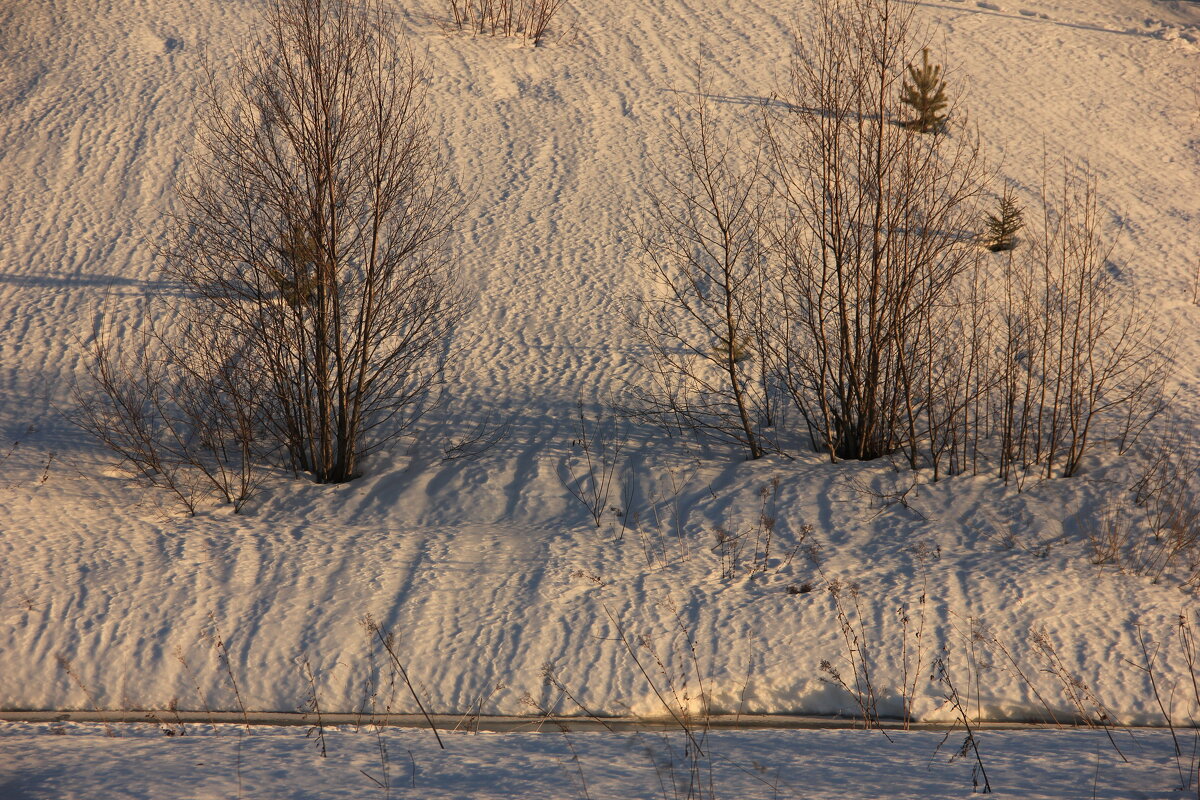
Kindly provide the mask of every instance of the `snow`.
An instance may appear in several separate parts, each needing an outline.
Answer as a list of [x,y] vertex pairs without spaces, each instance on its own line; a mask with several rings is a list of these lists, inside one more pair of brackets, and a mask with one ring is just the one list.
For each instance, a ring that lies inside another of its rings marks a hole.
[[[1177,620],[1196,611],[1193,594],[1088,562],[1085,530],[1134,467],[1113,456],[1093,459],[1084,477],[1013,487],[970,475],[909,489],[911,478],[885,463],[829,465],[814,455],[750,462],[625,422],[617,485],[600,528],[563,486],[579,400],[590,416],[639,377],[622,313],[641,290],[628,228],[668,159],[667,136],[700,57],[716,115],[736,130],[780,84],[795,14],[803,31],[805,8],[789,0],[598,0],[570,5],[543,48],[445,32],[436,0],[393,7],[427,64],[443,145],[472,198],[455,248],[463,281],[479,292],[475,308],[453,343],[464,355],[443,405],[417,435],[372,459],[362,480],[331,488],[275,477],[243,516],[213,506],[190,518],[114,470],[113,458],[63,419],[94,324],[136,332],[140,297],[159,290],[152,255],[166,206],[195,136],[193,101],[206,57],[220,75],[247,41],[260,4],[246,0],[29,0],[0,7],[0,503],[0,709],[296,709],[307,702],[306,659],[323,709],[416,711],[360,620],[369,613],[391,633],[421,699],[436,713],[531,714],[525,698],[577,713],[543,678],[546,666],[593,713],[663,716],[665,709],[619,637],[627,636],[659,689],[696,701],[699,675],[717,713],[856,715],[856,703],[819,668],[823,659],[850,673],[830,580],[854,585],[861,613],[861,645],[883,714],[897,716],[910,685],[918,720],[954,720],[944,684],[927,679],[935,658],[945,657],[972,715],[992,720],[1071,719],[1079,710],[1034,643],[1036,630],[1120,725],[1163,723],[1138,641],[1146,640],[1176,723],[1198,714]],[[1200,238],[1200,4],[1154,0],[917,1],[991,157],[1025,204],[1035,207],[1045,162],[1092,169],[1122,282],[1151,303],[1176,339],[1176,408],[1193,443],[1199,426],[1200,308],[1190,300]],[[366,796],[378,754],[374,737],[340,730],[327,763],[295,731],[102,740],[100,728],[72,724],[65,738],[16,722],[0,727],[0,797],[152,797],[186,779],[199,797],[231,795],[236,747],[245,747],[247,796]],[[732,760],[790,774],[794,792],[823,797],[959,796],[970,790],[969,764],[935,759],[937,780],[923,772],[940,734],[911,732],[891,746],[878,734],[731,731],[712,734]],[[1097,762],[1099,797],[1167,796],[1174,768],[1165,734],[1139,731],[1134,765],[1117,764],[1098,732],[986,732],[983,746],[1012,797],[1090,796]],[[561,734],[456,736],[444,757],[418,731],[387,732],[397,777],[411,748],[430,796],[578,796],[575,769]],[[658,784],[636,737],[575,734],[592,794],[659,795]],[[778,524],[765,573],[722,576],[715,528],[754,529],[765,490]],[[507,435],[477,457],[443,461],[444,446],[484,423]],[[753,779],[734,770],[726,794],[752,796]],[[154,785],[133,779],[152,757]]]
[[[519,797],[574,798],[622,796],[632,799],[688,796],[691,763],[678,736],[655,733],[458,733],[445,736],[446,749],[441,751],[427,731],[388,729],[381,733],[347,726],[325,732],[327,758],[320,758],[315,738],[305,738],[304,729],[244,729],[224,726],[191,726],[185,736],[164,737],[155,726],[122,730],[122,736],[109,739],[98,726],[69,722],[52,729],[9,722],[0,727],[0,748],[12,754],[0,771],[0,795],[17,800],[92,798],[135,799],[181,795],[197,799],[238,797],[339,800],[343,798],[409,797],[490,799]],[[971,796],[973,760],[956,757],[962,736],[955,734],[938,750],[944,734],[932,732],[892,732],[892,743],[875,731],[719,731],[705,738],[699,788],[703,796],[762,798],[797,796],[849,800],[889,797],[899,800],[936,800]],[[1076,798],[1148,799],[1180,797],[1169,733],[1140,730],[1122,740],[1123,762],[1101,732],[985,731],[978,740],[983,766],[995,797],[1065,800]]]

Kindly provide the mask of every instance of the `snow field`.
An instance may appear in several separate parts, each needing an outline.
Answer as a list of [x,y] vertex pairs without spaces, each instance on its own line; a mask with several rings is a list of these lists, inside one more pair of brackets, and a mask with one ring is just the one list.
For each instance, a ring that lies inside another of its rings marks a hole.
[[[215,509],[187,519],[112,471],[111,458],[57,416],[80,372],[80,346],[99,319],[135,332],[139,297],[157,289],[150,254],[194,133],[191,104],[204,53],[220,74],[245,40],[257,5],[207,0],[36,0],[2,9],[0,108],[0,424],[5,444],[0,505],[0,708],[236,708],[229,672],[249,708],[290,711],[305,702],[300,663],[310,661],[324,708],[352,711],[371,698],[410,710],[403,694],[381,694],[390,672],[358,622],[368,612],[396,635],[421,697],[435,711],[460,712],[485,699],[487,713],[528,714],[525,693],[552,702],[541,675],[546,664],[594,712],[661,715],[664,709],[615,636],[643,637],[665,666],[650,673],[697,697],[689,638],[716,709],[754,713],[855,714],[853,698],[827,683],[820,661],[850,667],[827,579],[857,585],[867,655],[882,714],[899,714],[908,683],[947,648],[956,679],[973,687],[972,713],[994,720],[1077,714],[1068,689],[1047,671],[1030,632],[1043,629],[1063,661],[1122,724],[1161,723],[1147,674],[1136,666],[1140,635],[1163,644],[1154,668],[1176,691],[1182,721],[1189,675],[1175,622],[1195,606],[1190,594],[1087,563],[1085,532],[1110,484],[1128,480],[1128,466],[1098,458],[1086,479],[1039,484],[1020,494],[985,477],[949,479],[886,508],[879,499],[906,489],[905,476],[880,463],[830,467],[814,456],[749,463],[627,426],[619,492],[600,530],[561,484],[580,397],[589,411],[638,378],[621,312],[641,288],[627,231],[666,157],[664,141],[698,57],[730,130],[744,124],[782,78],[796,4],[785,0],[598,2],[566,12],[557,36],[543,49],[444,33],[434,0],[395,10],[428,62],[444,147],[472,198],[457,250],[463,280],[478,291],[477,307],[454,341],[464,358],[428,431],[374,460],[363,479],[338,488],[299,485],[280,476],[245,517]],[[916,3],[1000,169],[1034,208],[1044,156],[1094,170],[1123,281],[1151,301],[1178,336],[1178,403],[1195,437],[1200,315],[1189,294],[1200,244],[1200,121],[1194,99],[1200,9],[1193,4],[1134,0]],[[714,529],[753,530],[763,491],[775,482],[776,549],[763,575],[722,576]],[[460,435],[485,419],[506,426],[507,437],[474,460],[442,461],[443,434]],[[920,720],[952,719],[940,684],[919,679],[912,709]],[[917,671],[913,619],[924,608],[926,622]],[[1030,684],[990,641],[1008,648]]]

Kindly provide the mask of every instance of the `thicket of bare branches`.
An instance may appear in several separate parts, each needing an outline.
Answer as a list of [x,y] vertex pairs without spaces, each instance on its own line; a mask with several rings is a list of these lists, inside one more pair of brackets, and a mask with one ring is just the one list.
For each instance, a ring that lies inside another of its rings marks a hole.
[[[911,5],[891,0],[817,0],[816,31],[797,45],[781,105],[764,109],[757,145],[744,150],[729,146],[700,86],[673,135],[673,165],[637,238],[655,290],[641,301],[633,329],[649,353],[642,363],[649,387],[636,391],[640,409],[691,429],[737,442],[752,459],[801,437],[832,460],[898,457],[912,468],[931,468],[933,477],[994,467],[1004,480],[1075,474],[1099,439],[1126,445],[1162,407],[1161,389],[1169,362],[1166,341],[1115,278],[1100,228],[1096,185],[1090,177],[1064,178],[1060,189],[1045,172],[1040,231],[999,270],[983,259],[977,229],[989,180],[976,135],[955,122],[956,113],[928,133],[906,123],[901,99],[904,70],[921,44]],[[789,417],[798,421],[801,429],[788,432]]]
[[965,362],[959,350],[972,344],[968,331],[956,330],[957,305],[979,257],[973,239],[984,175],[977,141],[965,131],[923,133],[904,122],[900,91],[902,73],[910,61],[912,9],[890,0],[822,3],[815,35],[798,42],[784,99],[793,113],[765,115],[764,134],[770,148],[776,206],[771,233],[778,307],[776,315],[779,369],[786,390],[805,421],[814,445],[836,458],[864,459],[904,450],[915,466],[920,429],[945,430],[971,398],[941,391],[946,369]]
[[1125,446],[1163,406],[1162,387],[1169,361],[1168,342],[1155,330],[1148,310],[1119,286],[1110,264],[1111,246],[1103,241],[1095,180],[1087,174],[1073,178],[1065,169],[1060,185],[1051,188],[1049,174],[1044,176],[1041,225],[1022,257],[1011,259],[1004,270],[1003,295],[998,316],[999,344],[993,372],[997,379],[992,401],[996,410],[999,474],[1006,480],[1033,466],[1044,476],[1076,474],[1094,439],[1108,437]]
[[[236,369],[220,355],[228,349],[217,344],[184,358],[171,351],[171,343],[150,328],[119,343],[111,331],[97,329],[87,347],[86,361],[91,387],[76,387],[76,406],[71,418],[122,459],[133,472],[169,492],[191,513],[205,497],[215,493],[239,511],[261,482],[260,460],[263,456],[256,411]],[[154,355],[165,350],[165,356]]]
[[426,76],[379,8],[345,0],[278,0],[269,7],[264,35],[240,61],[227,84],[212,77],[202,103],[201,136],[189,176],[182,184],[160,261],[163,276],[183,288],[178,297],[156,299],[177,322],[161,335],[151,334],[154,355],[123,360],[102,336],[91,352],[94,388],[80,392],[83,424],[154,480],[162,481],[163,442],[176,442],[190,454],[182,461],[238,465],[282,455],[285,465],[320,482],[343,482],[357,475],[362,457],[401,433],[421,415],[441,378],[448,334],[465,311],[465,297],[452,278],[446,240],[460,212],[459,194],[435,147],[423,91]]
[[657,288],[640,302],[631,320],[649,353],[640,363],[651,385],[635,391],[641,411],[671,418],[683,426],[735,441],[753,459],[767,451],[763,428],[770,424],[769,395],[761,384],[763,359],[756,336],[765,328],[760,318],[766,277],[761,241],[762,188],[759,155],[739,153],[716,131],[698,78],[696,100],[687,109],[692,122],[680,122],[671,137],[673,168],[663,167],[664,192],[650,196],[650,213],[635,233],[647,277]]
[[519,36],[536,46],[541,43],[554,17],[564,4],[566,0],[446,0],[451,20],[459,30],[468,30],[479,35]]

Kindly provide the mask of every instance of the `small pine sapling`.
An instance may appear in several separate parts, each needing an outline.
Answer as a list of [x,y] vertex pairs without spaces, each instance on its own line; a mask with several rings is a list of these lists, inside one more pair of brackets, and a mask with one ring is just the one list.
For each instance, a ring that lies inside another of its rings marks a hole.
[[[753,356],[751,339],[747,338],[734,338],[732,348],[732,359],[734,363],[740,363],[750,360]],[[730,338],[726,336],[719,336],[713,347],[713,354],[723,362],[731,356]]]
[[994,215],[990,213],[986,215],[987,231],[984,238],[985,246],[992,252],[1010,251],[1016,247],[1016,233],[1024,227],[1023,214],[1023,209],[1017,202],[1010,190],[1006,190],[999,202],[998,214]]
[[916,119],[908,121],[906,125],[923,133],[940,131],[948,116],[943,112],[948,104],[945,94],[945,82],[941,79],[942,65],[930,65],[927,48],[922,48],[922,65],[920,70],[910,63],[907,68],[912,83],[905,79],[902,86],[901,101],[914,109],[917,115]]

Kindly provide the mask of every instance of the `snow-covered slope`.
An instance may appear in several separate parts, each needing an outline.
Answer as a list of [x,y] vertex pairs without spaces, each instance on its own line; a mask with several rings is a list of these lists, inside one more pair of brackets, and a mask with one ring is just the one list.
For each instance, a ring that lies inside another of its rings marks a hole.
[[[544,48],[446,33],[436,0],[417,0],[394,12],[428,62],[445,149],[472,197],[456,249],[463,281],[478,290],[478,303],[454,341],[464,355],[441,408],[421,434],[373,460],[364,479],[334,488],[273,481],[245,516],[214,508],[189,519],[111,470],[112,458],[58,416],[80,371],[80,342],[101,318],[128,332],[137,325],[138,298],[158,289],[151,258],[172,184],[184,166],[194,131],[193,94],[206,56],[220,73],[246,41],[260,5],[249,0],[26,0],[0,10],[0,445],[0,708],[236,707],[228,672],[250,708],[289,710],[304,702],[303,658],[312,664],[324,708],[354,710],[369,702],[409,710],[405,693],[389,694],[386,663],[358,622],[368,612],[399,638],[399,651],[430,708],[528,714],[524,693],[547,705],[558,695],[542,678],[546,664],[583,704],[598,712],[664,712],[618,636],[647,636],[638,656],[662,684],[653,651],[682,692],[693,640],[702,676],[719,709],[758,712],[853,713],[851,697],[822,680],[821,660],[850,669],[829,581],[841,580],[852,620],[855,584],[864,648],[883,713],[895,714],[915,676],[919,716],[947,717],[942,686],[926,676],[945,645],[956,681],[971,684],[979,714],[1002,719],[1073,713],[1073,705],[1032,645],[1031,630],[1043,628],[1059,656],[1123,722],[1158,720],[1146,674],[1123,660],[1139,658],[1138,635],[1164,642],[1156,667],[1167,682],[1186,676],[1174,624],[1191,595],[1088,563],[1083,528],[1124,466],[1097,463],[1086,478],[1035,485],[1020,494],[985,477],[949,479],[890,506],[879,499],[908,485],[884,463],[829,466],[816,457],[748,463],[627,426],[620,476],[631,498],[615,490],[600,530],[561,484],[580,399],[589,409],[638,379],[621,311],[639,289],[626,222],[640,213],[699,56],[719,115],[734,130],[774,91],[786,66],[792,24],[806,25],[805,6],[786,0],[599,0],[571,4]],[[957,80],[989,153],[1028,203],[1037,198],[1045,156],[1094,170],[1123,281],[1151,300],[1178,335],[1178,404],[1193,433],[1200,372],[1200,309],[1190,298],[1200,241],[1200,5],[1153,0],[927,1],[915,3]],[[715,528],[754,528],[765,494],[777,533],[766,575],[722,577]],[[506,426],[507,437],[475,459],[442,461],[444,441],[486,420]]]

